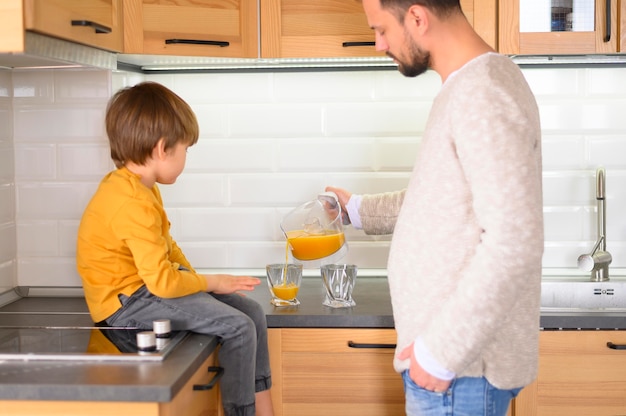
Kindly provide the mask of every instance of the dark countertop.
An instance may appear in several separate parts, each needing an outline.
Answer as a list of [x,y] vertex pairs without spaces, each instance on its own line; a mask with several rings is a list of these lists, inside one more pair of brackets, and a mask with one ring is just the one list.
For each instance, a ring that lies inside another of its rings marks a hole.
[[[178,345],[164,361],[136,363],[131,362],[13,361],[0,362],[0,399],[21,400],[65,400],[166,402],[172,399],[198,367],[215,349],[217,342],[215,338],[194,334]],[[268,328],[394,328],[393,319],[386,277],[359,277],[353,295],[356,304],[353,308],[335,309],[322,305],[324,293],[320,277],[305,277],[298,298],[302,304],[296,307],[277,308],[270,304],[270,296],[265,278],[257,289],[246,295],[258,301],[266,311]],[[80,297],[25,297],[0,308],[0,326],[93,326],[84,299]],[[596,311],[566,312],[542,312],[540,327],[545,330],[560,329],[569,330],[626,329],[626,313],[601,313]]]

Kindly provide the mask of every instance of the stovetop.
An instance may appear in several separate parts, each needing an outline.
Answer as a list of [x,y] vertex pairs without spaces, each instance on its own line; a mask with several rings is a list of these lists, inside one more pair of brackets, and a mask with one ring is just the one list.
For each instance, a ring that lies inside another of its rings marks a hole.
[[156,338],[156,350],[151,352],[140,351],[137,346],[137,333],[146,330],[130,328],[103,327],[3,327],[0,330],[0,360],[77,360],[100,361],[162,361],[189,333],[185,331],[173,331],[168,338]]

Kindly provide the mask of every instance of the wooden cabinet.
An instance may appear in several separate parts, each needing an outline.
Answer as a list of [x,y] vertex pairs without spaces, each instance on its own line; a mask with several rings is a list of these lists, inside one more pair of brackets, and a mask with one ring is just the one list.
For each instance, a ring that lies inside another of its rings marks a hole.
[[537,380],[522,391],[515,401],[515,416],[602,416],[626,414],[626,350],[607,348],[607,342],[622,345],[626,344],[626,331],[543,331],[540,335],[540,348],[539,371]]
[[123,48],[123,33],[122,0],[24,0],[24,29],[111,51],[121,52]]
[[224,369],[216,366],[216,351],[207,358],[171,402],[159,404],[159,416],[223,416],[223,410],[219,393],[219,386],[218,381]]
[[[219,396],[219,390],[218,385],[212,385],[220,374],[218,370],[208,371],[214,369],[216,364],[216,353],[214,352],[203,363],[174,398],[170,403],[142,402],[123,402],[43,401],[21,400],[17,401],[5,400],[0,401],[0,413],[4,416],[60,415],[67,416],[83,416],[87,414],[94,416],[117,416],[125,414],[136,416],[222,416],[223,412]],[[209,387],[203,390],[194,389],[195,385]]]
[[[314,2],[302,0],[261,0],[261,58],[354,57],[384,56],[384,53],[376,52],[374,45],[375,39],[374,32],[369,26],[361,3],[357,1],[335,0],[319,0]],[[496,0],[461,0],[463,10],[471,24],[486,41],[495,47],[496,37]]]
[[[528,31],[520,21],[527,14],[521,13],[520,2],[530,2],[534,0],[499,0],[499,52],[506,54],[527,54],[531,55],[554,54],[577,54],[614,53],[618,51],[620,42],[618,12],[618,1],[623,2],[622,0],[610,0],[610,11],[607,7],[607,0],[595,0],[595,9],[588,13],[590,23],[581,31],[551,31],[553,22],[548,21],[548,29],[539,31]],[[538,17],[535,13],[533,18],[528,16],[529,20],[537,21]],[[621,34],[622,44],[624,43],[624,33]],[[621,4],[623,19],[624,5]],[[540,1],[535,3],[548,4]]]
[[619,11],[620,21],[619,26],[620,32],[620,36],[619,51],[623,53],[626,52],[626,0],[619,0],[619,5],[620,13]]
[[258,23],[257,2],[248,0],[124,0],[124,52],[128,54],[143,54],[251,58],[258,58]]
[[273,381],[272,396],[276,416],[314,416],[339,414],[345,416],[395,416],[404,414],[404,394],[401,376],[394,371],[392,363],[396,337],[394,329],[288,329],[269,329],[270,355]]

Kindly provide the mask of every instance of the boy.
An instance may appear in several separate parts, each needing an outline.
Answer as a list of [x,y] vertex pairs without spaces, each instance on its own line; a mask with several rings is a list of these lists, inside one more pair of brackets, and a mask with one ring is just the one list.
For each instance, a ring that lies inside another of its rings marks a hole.
[[239,290],[253,290],[261,281],[254,277],[219,274],[205,275],[196,273],[170,234],[170,227],[157,184],[173,184],[184,169],[187,149],[198,141],[199,129],[195,115],[187,103],[167,88],[156,83],[146,82],[119,91],[110,99],[106,114],[106,128],[116,169],[105,176],[83,214],[78,233],[77,252],[77,268],[82,280],[87,303],[93,320],[99,325],[126,327],[151,328],[155,319],[170,319],[173,330],[185,330],[218,336],[221,343],[219,354],[220,364],[225,369],[221,384],[222,399],[226,416],[273,415],[270,393],[271,382],[265,313],[256,302],[238,294]]

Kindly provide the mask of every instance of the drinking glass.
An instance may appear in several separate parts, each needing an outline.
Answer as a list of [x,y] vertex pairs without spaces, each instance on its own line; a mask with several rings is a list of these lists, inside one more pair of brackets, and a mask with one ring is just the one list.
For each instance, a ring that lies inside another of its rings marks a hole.
[[358,269],[356,265],[348,264],[327,264],[320,267],[325,293],[324,305],[335,308],[355,307],[356,303],[352,297],[353,290],[356,283],[357,271]]
[[266,267],[267,280],[271,296],[271,303],[275,306],[296,306],[300,304],[299,300],[296,297],[302,282],[302,272],[303,268],[302,264],[280,263],[268,264]]

